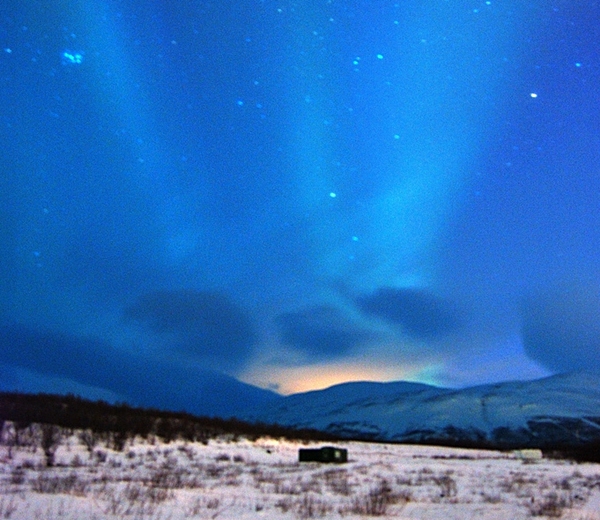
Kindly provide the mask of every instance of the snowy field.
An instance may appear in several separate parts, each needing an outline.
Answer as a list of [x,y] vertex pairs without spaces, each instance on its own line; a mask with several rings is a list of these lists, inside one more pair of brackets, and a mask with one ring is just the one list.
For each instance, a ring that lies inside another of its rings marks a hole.
[[78,432],[67,435],[62,433],[59,446],[48,446],[48,455],[55,460],[53,467],[46,467],[46,456],[36,439],[0,444],[0,518],[26,520],[93,519],[237,519],[356,518],[441,519],[448,520],[489,519],[564,518],[570,520],[600,520],[600,464],[587,464],[550,460],[522,460],[512,453],[415,446],[357,443],[336,444],[349,449],[349,463],[338,465],[297,462],[298,449],[305,444],[267,439],[249,440],[210,440],[208,444],[144,440],[126,441],[121,450],[115,450],[114,439],[100,439]]

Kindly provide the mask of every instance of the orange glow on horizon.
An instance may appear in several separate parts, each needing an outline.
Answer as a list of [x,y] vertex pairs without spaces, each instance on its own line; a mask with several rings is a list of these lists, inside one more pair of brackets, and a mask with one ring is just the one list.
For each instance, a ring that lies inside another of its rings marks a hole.
[[341,383],[356,381],[376,381],[380,382],[404,380],[418,380],[424,382],[431,373],[431,367],[413,366],[406,367],[390,366],[373,366],[365,363],[353,362],[343,362],[318,365],[309,365],[292,367],[276,366],[269,366],[255,367],[240,377],[242,381],[264,388],[274,389],[284,395],[322,389]]

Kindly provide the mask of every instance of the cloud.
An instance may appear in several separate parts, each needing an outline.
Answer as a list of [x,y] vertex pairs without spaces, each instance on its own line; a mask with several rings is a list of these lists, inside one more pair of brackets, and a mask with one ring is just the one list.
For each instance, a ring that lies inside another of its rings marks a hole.
[[359,327],[340,309],[325,305],[310,307],[294,312],[280,314],[275,319],[281,341],[317,359],[329,359],[347,354],[351,349],[373,336],[372,333]]
[[269,393],[213,371],[203,369],[178,359],[140,355],[120,350],[106,343],[47,330],[36,329],[21,325],[6,325],[0,327],[0,364],[6,367],[15,367],[36,373],[47,378],[59,378],[72,381],[85,386],[109,390],[132,404],[174,410],[184,410],[194,413],[227,416],[275,397]]
[[136,378],[146,367],[144,362],[136,356],[129,355],[102,342],[92,339],[78,337],[45,329],[37,329],[18,324],[0,326],[0,362],[37,372],[41,374],[69,379],[88,385],[111,389],[118,393],[126,393],[134,396],[149,385]]
[[154,333],[165,338],[181,353],[206,362],[213,368],[236,369],[243,365],[251,357],[257,335],[250,317],[225,296],[217,293],[192,290],[162,290],[148,293],[140,297],[135,304],[125,310],[126,319],[145,325]]
[[600,370],[600,290],[592,284],[575,283],[569,286],[563,285],[530,294],[522,304],[522,338],[525,350],[530,357],[544,366],[554,371]]
[[403,288],[383,287],[371,294],[356,298],[355,302],[359,309],[366,314],[377,317],[390,323],[400,326],[405,333],[415,338],[434,339],[452,332],[459,327],[461,321],[457,311],[450,303],[429,292],[413,288]]

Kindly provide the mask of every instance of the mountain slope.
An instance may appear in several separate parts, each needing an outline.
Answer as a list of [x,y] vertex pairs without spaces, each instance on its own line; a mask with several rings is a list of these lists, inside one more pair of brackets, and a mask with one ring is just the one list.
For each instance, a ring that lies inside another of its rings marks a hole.
[[90,399],[96,399],[99,392],[113,397],[112,402],[127,402],[135,406],[149,407],[226,418],[239,415],[250,407],[259,407],[273,402],[281,398],[279,394],[250,385],[217,371],[203,368],[199,363],[173,353],[157,354],[122,349],[95,339],[75,336],[52,330],[43,330],[16,323],[0,325],[0,391],[74,393]]
[[248,419],[294,427],[313,428],[348,437],[390,441],[485,443],[497,447],[571,445],[600,440],[600,378],[586,373],[558,375],[530,382],[509,382],[455,390],[414,383],[347,383],[322,390],[289,396],[247,415]]

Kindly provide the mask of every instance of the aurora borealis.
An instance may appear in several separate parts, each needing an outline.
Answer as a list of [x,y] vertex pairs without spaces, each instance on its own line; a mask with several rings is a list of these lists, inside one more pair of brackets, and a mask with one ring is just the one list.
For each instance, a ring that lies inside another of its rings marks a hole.
[[[185,385],[204,374],[224,374],[253,385],[288,393],[350,380],[412,380],[454,387],[600,367],[600,277],[597,270],[600,247],[600,111],[597,3],[487,0],[376,2],[326,0],[225,2],[185,1],[174,4],[128,0],[68,0],[52,3],[7,1],[0,8],[1,247],[0,374],[3,389],[78,393],[145,404],[157,380],[185,396]],[[157,398],[148,404],[171,406]]]

